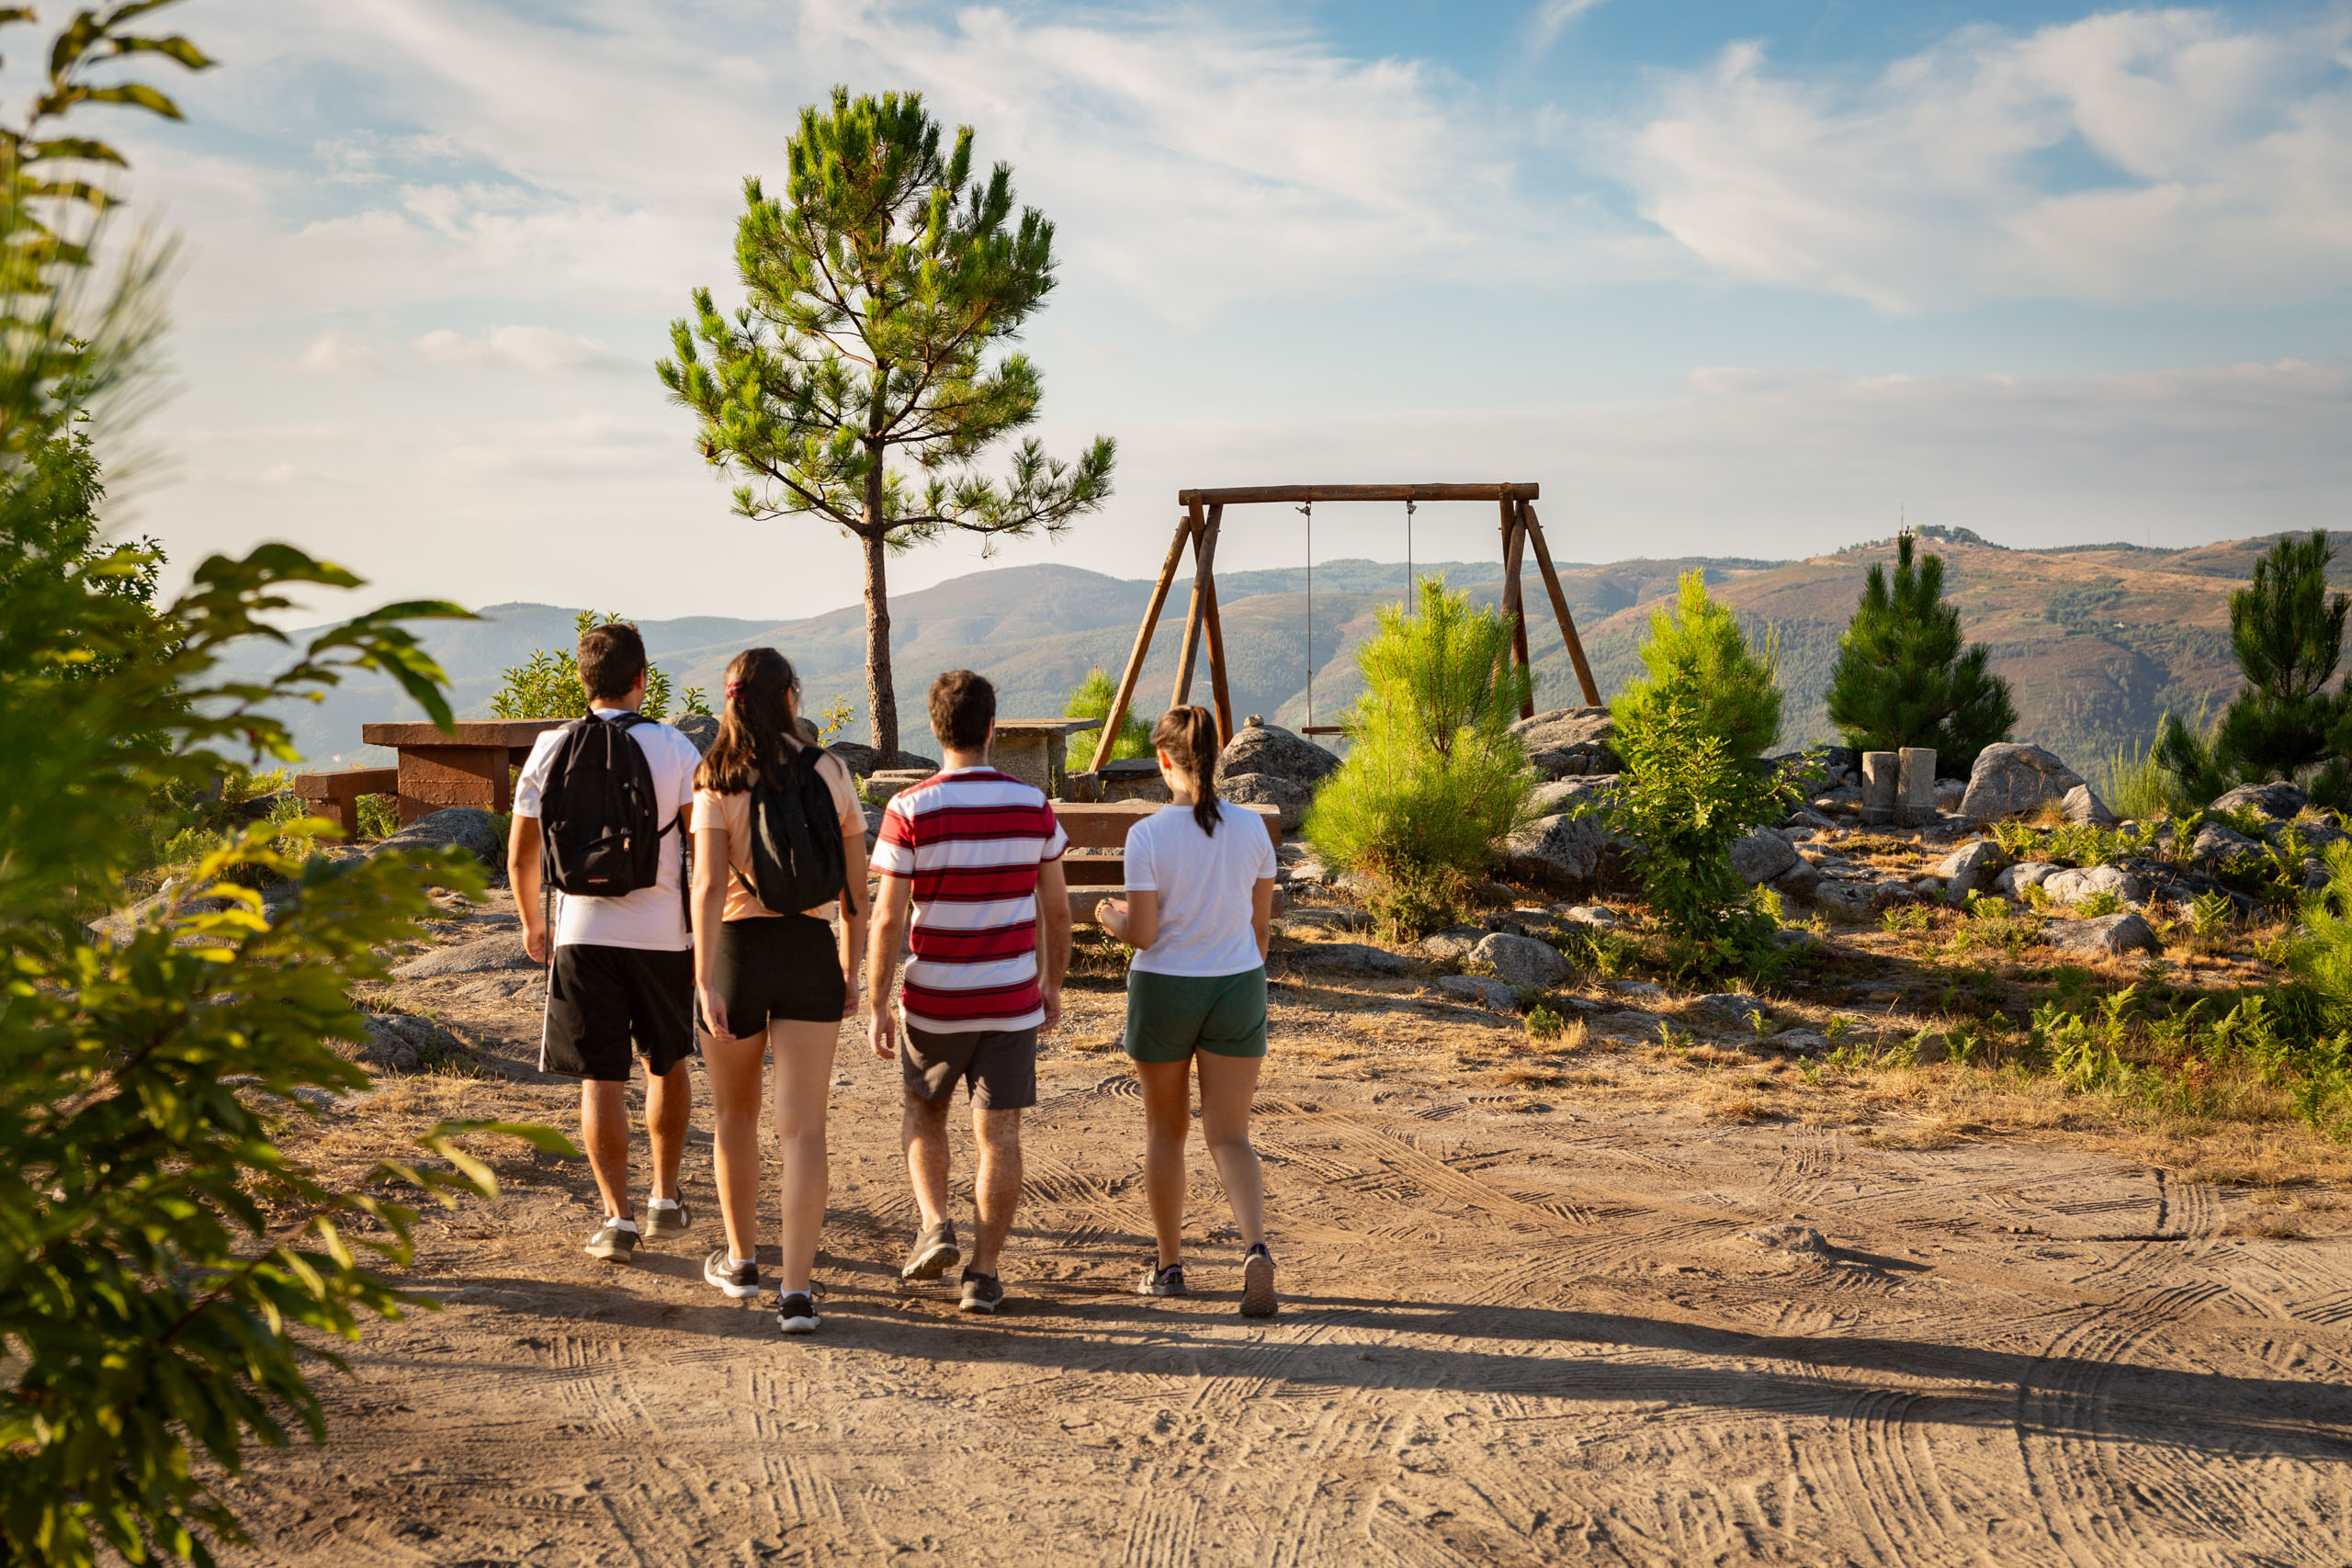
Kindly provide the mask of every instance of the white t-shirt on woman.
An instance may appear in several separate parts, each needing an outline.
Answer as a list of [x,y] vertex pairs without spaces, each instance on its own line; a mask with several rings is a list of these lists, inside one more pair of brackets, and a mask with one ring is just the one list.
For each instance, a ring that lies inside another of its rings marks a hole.
[[1276,875],[1276,857],[1263,821],[1256,813],[1220,800],[1218,828],[1213,839],[1195,821],[1193,806],[1170,805],[1131,828],[1125,845],[1125,886],[1129,892],[1152,891],[1158,895],[1157,939],[1150,948],[1137,952],[1130,966],[1136,971],[1182,976],[1221,976],[1245,973],[1262,964],[1252,923],[1255,883]]

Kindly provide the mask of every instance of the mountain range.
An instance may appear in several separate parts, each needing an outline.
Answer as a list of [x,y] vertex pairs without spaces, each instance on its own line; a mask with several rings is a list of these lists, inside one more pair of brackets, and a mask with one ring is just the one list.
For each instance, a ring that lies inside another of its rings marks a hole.
[[[1970,637],[1990,646],[1993,668],[2011,682],[2020,716],[2015,738],[2045,743],[2086,773],[2100,772],[2117,749],[2144,744],[2165,711],[2218,711],[2238,685],[2228,637],[2228,603],[2269,540],[2240,539],[2173,551],[2123,544],[2022,550],[1992,545],[1962,530],[1939,530],[1921,543],[1945,559],[1947,588]],[[1093,668],[1120,670],[1149,598],[1151,583],[1046,563],[976,572],[892,599],[894,659],[905,746],[928,746],[920,694],[939,670],[970,665],[998,682],[1001,714],[1026,716],[1060,713],[1066,694]],[[1693,568],[1752,629],[1776,630],[1786,700],[1781,743],[1788,747],[1832,738],[1822,704],[1838,642],[1871,563],[1893,558],[1891,540],[1796,561],[1691,557],[1560,566],[1561,581],[1605,698],[1639,671],[1638,647],[1657,603]],[[717,690],[726,661],[742,647],[770,643],[795,660],[811,710],[840,695],[861,709],[847,733],[864,738],[863,606],[851,605],[809,617],[775,620],[698,617],[639,623],[652,658],[677,685]],[[1218,584],[1236,715],[1261,714],[1294,728],[1309,720],[1308,579],[1304,568],[1219,574]],[[1312,711],[1315,723],[1337,722],[1359,688],[1351,651],[1405,588],[1402,564],[1339,559],[1316,566],[1312,582]],[[459,714],[485,717],[503,671],[539,649],[570,647],[574,610],[528,603],[486,607],[476,621],[428,626],[427,644],[448,672]],[[317,765],[354,764],[370,755],[356,740],[362,720],[414,716],[390,682],[358,678],[290,714],[300,748]],[[1538,707],[1576,705],[1582,699],[1532,565],[1526,581]],[[1168,596],[1136,703],[1148,717],[1169,699],[1190,580]],[[1486,605],[1499,602],[1501,570],[1494,561],[1421,565]],[[258,669],[284,652],[256,646],[240,662]],[[1204,660],[1193,696],[1208,700]]]

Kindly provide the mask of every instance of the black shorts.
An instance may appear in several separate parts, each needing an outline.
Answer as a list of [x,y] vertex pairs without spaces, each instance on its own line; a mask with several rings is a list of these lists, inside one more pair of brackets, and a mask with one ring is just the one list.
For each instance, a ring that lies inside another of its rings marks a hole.
[[690,950],[657,951],[592,944],[557,945],[550,970],[540,1062],[541,1070],[598,1081],[626,1081],[631,1077],[631,1039],[654,1077],[664,1076],[695,1051],[692,1027],[693,955]]
[[712,974],[732,1035],[741,1038],[761,1034],[774,1021],[841,1022],[848,987],[831,925],[807,914],[728,920],[720,925]]
[[957,1082],[968,1082],[973,1103],[983,1110],[1022,1110],[1036,1104],[1035,1068],[1037,1030],[939,1032],[905,1025],[899,1053],[906,1090],[934,1105],[952,1099]]

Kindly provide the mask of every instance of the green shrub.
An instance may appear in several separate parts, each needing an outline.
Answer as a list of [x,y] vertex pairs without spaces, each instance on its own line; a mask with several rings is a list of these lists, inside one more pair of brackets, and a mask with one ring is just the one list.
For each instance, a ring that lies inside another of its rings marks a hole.
[[1754,758],[1770,747],[1780,729],[1782,698],[1778,681],[1778,636],[1768,628],[1759,649],[1752,649],[1735,615],[1709,596],[1702,570],[1682,574],[1675,604],[1653,612],[1648,637],[1639,650],[1647,673],[1628,684],[1610,706],[1621,729],[1669,702],[1681,705],[1699,731],[1718,738],[1734,759]]
[[[835,694],[819,710],[816,717],[820,746],[829,746],[841,739],[856,718],[857,707],[850,698]],[[686,712],[692,713],[701,711],[702,694],[700,688],[688,688]]]
[[1914,536],[1906,531],[1897,537],[1897,558],[1891,581],[1882,562],[1869,567],[1862,596],[1841,640],[1826,698],[1827,715],[1849,746],[1869,751],[1928,746],[1937,750],[1939,768],[1964,777],[1984,747],[2006,739],[2017,717],[2008,684],[1988,671],[1989,651],[1983,643],[1964,646],[1958,608],[1943,600],[1943,561],[1932,553],[1914,563]]
[[[228,646],[248,637],[290,641],[276,626],[318,589],[358,587],[351,574],[280,543],[198,562],[177,600],[153,605],[156,556],[139,547],[98,548],[85,524],[88,491],[57,486],[94,409],[137,405],[155,341],[152,272],[131,265],[112,295],[87,287],[104,200],[62,172],[120,164],[113,150],[59,132],[60,106],[102,98],[177,112],[121,67],[157,58],[207,63],[186,40],[123,36],[145,5],[80,13],[50,54],[43,104],[26,132],[0,132],[0,310],[9,325],[0,372],[0,1561],[37,1568],[85,1568],[96,1561],[211,1560],[212,1544],[239,1536],[231,1501],[250,1445],[322,1432],[322,1408],[307,1378],[365,1318],[420,1306],[360,1259],[408,1260],[412,1215],[390,1193],[490,1191],[491,1172],[452,1139],[484,1126],[446,1122],[422,1141],[432,1161],[390,1162],[346,1185],[328,1179],[275,1142],[281,1123],[313,1113],[304,1096],[367,1083],[328,1042],[366,1037],[348,988],[383,976],[386,947],[421,934],[434,883],[479,891],[481,870],[458,852],[335,860],[314,854],[292,807],[250,825],[227,819],[252,778],[223,771],[222,752],[294,759],[280,712],[361,669],[390,676],[438,723],[450,722],[438,671],[407,623],[465,612],[430,602],[366,613],[290,649],[291,670],[275,678],[219,673]],[[98,937],[77,917],[125,905],[155,851],[160,810],[191,813],[165,836],[209,839],[159,905],[117,936]],[[292,883],[291,897],[266,913],[254,884]]]
[[1669,942],[1677,967],[1703,973],[1762,967],[1777,954],[1773,921],[1726,858],[1732,844],[1758,827],[1784,815],[1796,797],[1792,787],[1778,778],[1759,775],[1679,703],[1667,700],[1620,723],[1615,746],[1623,761],[1617,785],[1605,801],[1581,809],[1602,815],[1611,829],[1634,843],[1631,869]]
[[2203,950],[2210,953],[2218,950],[2233,920],[2234,906],[2227,895],[2214,888],[2199,896],[2191,906],[2188,918],[2194,938]]
[[380,840],[399,831],[400,826],[396,800],[381,795],[364,795],[356,802],[356,815],[360,833],[364,838]]
[[[1106,717],[1116,696],[1116,685],[1106,671],[1097,666],[1066,695],[1064,716],[1101,720]],[[1131,710],[1124,717],[1108,756],[1100,760],[1105,761],[1152,756],[1151,726]],[[1073,769],[1096,766],[1093,759],[1081,765],[1074,756],[1071,760]]]
[[1544,1003],[1538,1002],[1525,1010],[1523,1016],[1525,1033],[1531,1040],[1544,1041],[1557,1039],[1563,1032],[1565,1026],[1563,1016]]
[[2094,919],[2120,912],[2125,907],[2123,898],[2111,889],[2099,889],[2086,895],[2073,906],[2075,915],[2086,919]]
[[1499,859],[1510,836],[1528,824],[1535,779],[1521,743],[1510,732],[1530,678],[1510,662],[1510,629],[1498,612],[1478,610],[1434,577],[1422,580],[1418,615],[1394,604],[1378,610],[1379,631],[1358,647],[1355,659],[1365,685],[1347,720],[1352,746],[1346,764],[1327,780],[1309,807],[1303,831],[1324,859],[1365,878],[1371,909],[1392,934],[1418,935],[1452,921],[1475,882]]
[[2128,748],[2120,744],[2111,750],[2106,761],[2101,797],[2120,818],[2143,822],[2175,814],[2189,804],[2188,796],[2158,754],[2158,739]]
[[[503,719],[584,718],[590,711],[586,693],[579,681],[576,648],[536,650],[523,665],[509,668],[503,673],[501,689],[492,698],[492,716]],[[670,716],[673,692],[671,679],[649,660],[647,671],[647,694],[641,711],[649,718],[664,719]],[[575,628],[581,636],[599,626],[617,623],[623,619],[618,614],[581,611],[575,617]],[[688,687],[683,694],[680,715],[711,715],[703,688]]]
[[2041,847],[2041,832],[2026,823],[2015,821],[2000,821],[1991,825],[1990,833],[2007,859],[2012,863],[2027,861],[2035,858]]

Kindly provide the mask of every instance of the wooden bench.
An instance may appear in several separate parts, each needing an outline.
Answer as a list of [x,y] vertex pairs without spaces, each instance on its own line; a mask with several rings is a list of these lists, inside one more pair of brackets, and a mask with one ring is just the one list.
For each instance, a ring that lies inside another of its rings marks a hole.
[[369,795],[398,796],[399,770],[395,768],[358,768],[337,773],[296,774],[290,791],[317,815],[333,817],[339,824],[345,842],[356,840],[359,830],[357,804],[361,797]]
[[[1074,922],[1092,924],[1100,899],[1119,894],[1125,887],[1124,848],[1127,833],[1136,823],[1163,808],[1162,803],[1136,801],[1096,804],[1055,802],[1054,810],[1071,844],[1063,862]],[[1260,817],[1272,843],[1278,849],[1283,841],[1278,810],[1271,807],[1243,807]]]

